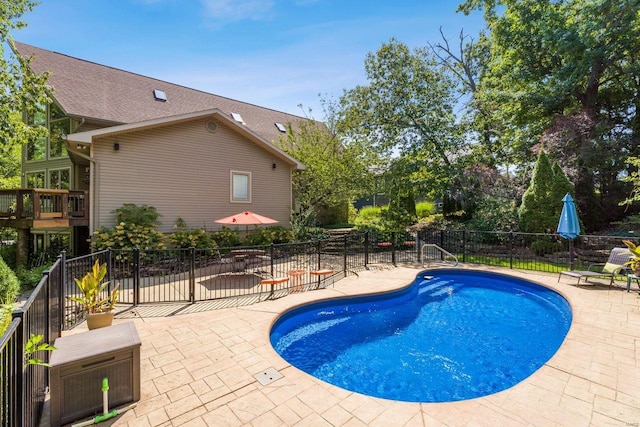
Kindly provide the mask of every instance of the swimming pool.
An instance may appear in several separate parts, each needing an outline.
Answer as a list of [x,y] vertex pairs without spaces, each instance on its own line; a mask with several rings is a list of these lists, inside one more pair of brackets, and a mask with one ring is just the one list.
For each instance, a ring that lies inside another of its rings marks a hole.
[[570,306],[562,296],[551,289],[514,277],[493,273],[453,269],[420,272],[411,286],[398,291],[374,296],[355,297],[310,304],[285,313],[272,326],[270,339],[274,349],[289,363],[322,380],[345,389],[376,397],[411,402],[442,402],[463,400],[488,395],[511,387],[531,375],[555,354],[568,332],[572,318]]

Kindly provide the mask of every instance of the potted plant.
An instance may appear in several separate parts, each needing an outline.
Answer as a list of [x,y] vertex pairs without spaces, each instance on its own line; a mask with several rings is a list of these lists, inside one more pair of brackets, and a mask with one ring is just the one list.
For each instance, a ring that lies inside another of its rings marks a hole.
[[633,242],[627,240],[623,240],[623,242],[627,247],[630,253],[630,260],[624,264],[628,266],[633,272],[636,276],[640,276],[640,247],[636,246]]
[[119,285],[116,285],[110,294],[105,290],[109,282],[103,282],[107,272],[106,264],[101,264],[97,259],[91,270],[81,279],[73,278],[80,291],[80,296],[70,296],[69,299],[83,306],[86,317],[88,329],[94,329],[111,325],[114,314],[114,309],[119,293]]

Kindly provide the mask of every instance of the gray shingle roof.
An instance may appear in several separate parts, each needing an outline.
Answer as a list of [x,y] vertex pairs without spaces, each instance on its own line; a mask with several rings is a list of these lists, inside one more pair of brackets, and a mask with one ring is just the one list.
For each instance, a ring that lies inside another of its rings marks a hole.
[[[277,141],[282,134],[276,127],[275,122],[284,124],[293,123],[304,118],[174,84],[47,50],[15,41],[16,52],[23,57],[32,57],[31,68],[35,73],[50,72],[48,84],[54,88],[53,97],[68,115],[103,121],[114,124],[132,123],[216,108],[227,114],[239,113],[248,128],[269,141]],[[154,100],[153,89],[159,89],[165,92],[167,98],[166,102]]]

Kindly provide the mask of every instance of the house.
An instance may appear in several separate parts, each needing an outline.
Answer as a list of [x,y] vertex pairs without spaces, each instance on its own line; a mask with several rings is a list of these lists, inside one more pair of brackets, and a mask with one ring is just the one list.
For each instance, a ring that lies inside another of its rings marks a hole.
[[37,73],[48,72],[53,101],[32,117],[25,117],[26,123],[46,125],[50,131],[49,138],[24,147],[22,189],[0,190],[0,226],[17,228],[19,232],[19,252],[39,252],[51,246],[66,247],[76,255],[88,252],[87,238],[100,226],[114,226],[115,217],[112,212],[126,203],[154,206],[162,216],[159,231],[170,232],[179,216],[192,228],[218,229],[215,220],[247,209],[278,220],[281,225],[288,226],[292,205],[292,172],[305,167],[273,144],[286,132],[286,126],[305,118],[208,93],[16,42],[16,53],[23,57],[32,57],[30,68]]

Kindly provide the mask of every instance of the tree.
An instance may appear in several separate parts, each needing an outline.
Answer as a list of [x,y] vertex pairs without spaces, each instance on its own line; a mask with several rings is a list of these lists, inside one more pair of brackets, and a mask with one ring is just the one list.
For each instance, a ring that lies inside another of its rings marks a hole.
[[556,228],[562,208],[562,199],[566,193],[574,195],[573,187],[560,167],[556,162],[552,165],[546,153],[541,151],[535,164],[530,184],[522,198],[522,203],[518,211],[520,229],[525,232],[546,233],[554,233]]
[[347,139],[342,141],[321,123],[310,120],[302,120],[295,124],[288,124],[286,135],[279,142],[284,151],[305,165],[305,169],[295,173],[293,177],[293,185],[300,207],[298,215],[302,214],[309,219],[316,213],[325,208],[336,208],[352,201],[357,197],[367,194],[372,185],[372,175],[369,168],[372,158],[357,139]]
[[[28,24],[20,19],[24,13],[31,11],[38,2],[31,0],[16,0],[14,1],[1,1],[0,6],[0,138],[4,144],[3,151],[11,155],[15,149],[13,145],[29,142],[35,142],[39,138],[46,137],[47,131],[43,126],[35,127],[28,126],[22,121],[19,113],[33,114],[38,105],[45,105],[49,100],[46,84],[47,74],[33,74],[28,65],[29,59],[21,58],[11,52],[4,52],[7,46],[13,50],[13,40],[10,35],[11,30],[21,29]],[[3,170],[3,179],[7,179],[6,172],[12,167],[3,156],[2,166]]]
[[[491,57],[482,83],[486,96],[497,101],[500,116],[508,131],[502,134],[526,160],[527,152],[540,140],[551,157],[558,161],[576,187],[576,199],[579,209],[590,214],[585,220],[586,228],[597,229],[603,225],[602,206],[616,205],[608,199],[620,199],[619,186],[610,185],[624,168],[622,160],[630,153],[637,153],[640,127],[637,111],[640,101],[638,76],[640,69],[640,39],[636,36],[640,27],[639,0],[465,0],[458,9],[466,13],[478,9],[483,10],[489,31]],[[606,215],[616,214],[615,210],[607,210]]]
[[337,130],[351,138],[362,138],[382,156],[396,156],[407,157],[420,167],[413,175],[410,185],[415,186],[416,179],[421,180],[421,186],[431,193],[438,194],[448,187],[452,175],[458,170],[454,165],[462,143],[453,108],[456,103],[455,83],[430,53],[428,49],[417,49],[413,52],[404,44],[392,38],[375,53],[369,53],[365,61],[365,68],[369,84],[345,91],[340,99],[340,107],[337,112]]

